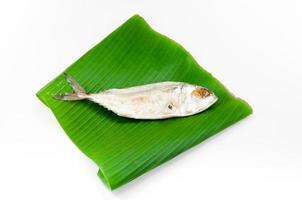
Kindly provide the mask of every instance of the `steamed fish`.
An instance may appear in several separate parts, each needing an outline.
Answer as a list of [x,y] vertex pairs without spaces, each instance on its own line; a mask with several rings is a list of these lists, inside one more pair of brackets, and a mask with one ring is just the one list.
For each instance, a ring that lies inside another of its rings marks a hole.
[[68,82],[75,92],[71,94],[59,94],[53,96],[57,99],[69,101],[82,100],[87,99],[94,102],[123,117],[139,119],[161,119],[175,117],[180,117],[192,115],[199,113],[205,110],[215,103],[218,99],[214,93],[203,87],[181,82],[162,82],[120,89],[110,89],[93,94],[89,94],[69,75],[65,73],[65,76]]

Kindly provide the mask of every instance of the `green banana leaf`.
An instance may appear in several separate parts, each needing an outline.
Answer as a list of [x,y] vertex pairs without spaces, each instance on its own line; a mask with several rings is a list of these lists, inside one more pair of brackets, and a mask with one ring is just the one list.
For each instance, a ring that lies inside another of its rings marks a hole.
[[234,96],[216,79],[209,73],[202,69],[189,53],[180,45],[168,38],[155,32],[140,16],[135,15],[64,71],[73,76],[88,92],[94,93],[111,88],[122,88],[132,86],[164,81],[180,81],[204,86],[213,91],[219,98],[218,102],[206,111],[196,115],[187,117],[162,120],[137,120],[120,117],[96,104],[88,101],[79,101],[69,102],[57,100],[51,96],[54,94],[73,92],[61,73],[37,93],[38,98],[51,109],[60,124],[68,136],[81,151],[97,164],[99,168],[98,175],[109,188],[114,189],[130,181],[210,137],[252,113],[251,107],[244,101]]

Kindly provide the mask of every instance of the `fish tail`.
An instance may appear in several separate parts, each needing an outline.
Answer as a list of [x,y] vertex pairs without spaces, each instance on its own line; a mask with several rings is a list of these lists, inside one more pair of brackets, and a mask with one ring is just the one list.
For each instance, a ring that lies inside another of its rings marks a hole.
[[68,74],[66,73],[64,73],[64,75],[67,81],[72,88],[74,92],[75,93],[57,94],[52,96],[56,99],[70,101],[81,100],[89,98],[89,96],[86,92],[84,88],[74,79]]

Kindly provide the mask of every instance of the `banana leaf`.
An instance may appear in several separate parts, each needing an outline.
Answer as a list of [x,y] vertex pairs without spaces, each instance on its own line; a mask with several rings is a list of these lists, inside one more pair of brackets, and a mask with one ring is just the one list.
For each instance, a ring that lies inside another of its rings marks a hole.
[[174,157],[184,151],[196,145],[252,113],[252,109],[246,102],[230,93],[216,78],[199,66],[192,56],[179,44],[155,31],[140,16],[136,14],[64,71],[73,76],[89,93],[94,93],[111,88],[121,88],[163,81],[180,81],[204,86],[213,91],[219,98],[218,102],[206,111],[196,115],[188,117],[162,120],[137,120],[120,117],[96,104],[88,101],[79,101],[69,102],[57,100],[52,97],[53,94],[68,93],[72,92],[62,73],[40,90],[36,95],[44,104],[49,107],[62,127],[73,143],[99,167],[98,175],[110,189],[115,189]]

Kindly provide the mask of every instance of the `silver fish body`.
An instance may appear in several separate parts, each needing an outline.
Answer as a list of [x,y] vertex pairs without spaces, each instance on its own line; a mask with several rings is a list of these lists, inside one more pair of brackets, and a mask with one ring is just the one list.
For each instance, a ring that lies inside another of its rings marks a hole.
[[94,94],[87,94],[83,88],[70,76],[66,74],[67,80],[75,91],[73,94],[67,94],[55,95],[55,98],[63,100],[78,100],[87,99],[96,103],[112,111],[118,115],[124,117],[138,119],[161,119],[175,117],[180,117],[192,115],[199,113],[205,110],[215,103],[218,99],[214,93],[203,87],[181,82],[162,82],[120,89],[110,89]]

